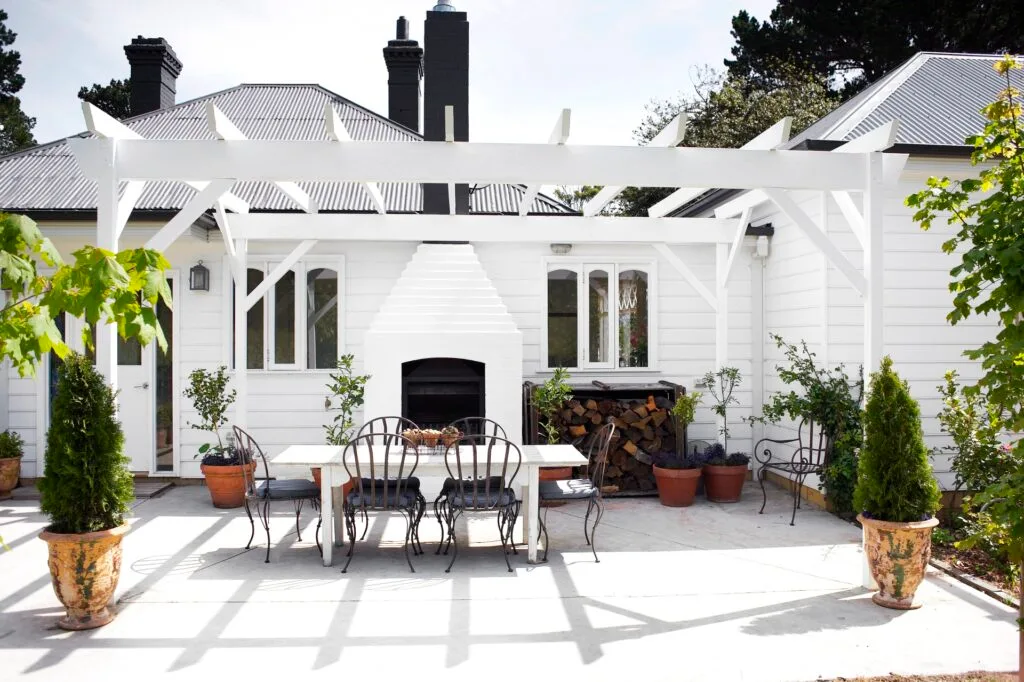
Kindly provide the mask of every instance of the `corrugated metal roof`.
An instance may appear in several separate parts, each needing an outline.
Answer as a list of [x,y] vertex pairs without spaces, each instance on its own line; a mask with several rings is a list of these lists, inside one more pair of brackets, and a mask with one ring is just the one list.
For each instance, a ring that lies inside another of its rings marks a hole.
[[[354,140],[421,141],[421,135],[317,85],[245,84],[176,105],[171,108],[127,119],[124,123],[147,139],[215,139],[206,124],[205,103],[212,101],[249,139],[328,140],[322,119],[323,104],[330,101]],[[0,158],[0,206],[5,210],[95,210],[96,192],[94,183],[82,175],[72,153],[63,139]],[[323,182],[299,183],[316,199],[322,211],[374,211],[371,201],[360,185]],[[136,206],[140,210],[171,210],[181,208],[195,192],[181,183],[148,183]],[[524,190],[522,186],[502,185],[483,188],[474,194],[471,211],[483,213],[515,213]],[[253,210],[299,210],[271,183],[241,182],[231,190],[249,203]],[[381,189],[388,212],[415,212],[421,210],[422,190],[419,184],[382,184]],[[530,212],[555,214],[572,212],[569,208],[546,196],[538,196]]]
[[[950,146],[963,146],[965,137],[980,133],[986,122],[980,112],[1005,86],[1005,80],[994,71],[993,65],[1002,55],[987,55],[932,53],[919,53],[847,102],[809,127],[791,141],[786,147],[794,148],[809,140],[849,141],[856,138],[892,120],[900,121],[896,140],[898,144]],[[1013,70],[1011,77],[1016,87],[1024,89],[1024,72]]]

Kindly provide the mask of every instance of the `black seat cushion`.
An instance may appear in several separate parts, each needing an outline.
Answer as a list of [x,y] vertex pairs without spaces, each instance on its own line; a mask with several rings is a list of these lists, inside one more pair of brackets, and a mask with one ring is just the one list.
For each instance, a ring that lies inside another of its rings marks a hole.
[[372,497],[369,488],[364,488],[364,495],[357,492],[351,492],[346,499],[346,504],[355,507],[362,507],[382,509],[386,508],[399,509],[407,509],[416,506],[416,494],[411,491],[396,495],[395,488],[386,489],[377,487]]
[[571,479],[569,480],[543,481],[539,483],[538,490],[539,498],[543,500],[560,500],[585,499],[596,495],[597,489],[589,479]]
[[[504,488],[503,480],[501,476],[492,476],[487,479],[483,477],[478,477],[476,483],[475,488],[481,491],[487,490],[496,491]],[[445,497],[449,496],[459,489],[459,484],[457,479],[448,477],[444,480],[439,497]],[[473,488],[471,477],[466,477],[466,482],[465,489],[469,490]]]
[[255,482],[253,497],[260,499],[292,499],[313,498],[320,499],[320,489],[314,482],[303,479],[292,479],[270,480],[260,479]]
[[[405,481],[403,488],[410,491],[420,491],[420,479],[414,476],[403,479]],[[371,483],[371,479],[365,477],[360,479],[364,490],[368,495]],[[386,481],[389,488],[396,488],[399,480],[395,478],[390,478]],[[379,488],[384,485],[384,478],[374,479],[375,487]]]
[[508,506],[516,501],[515,493],[511,488],[493,489],[488,493],[482,487],[475,490],[466,490],[464,496],[454,489],[449,498],[449,503],[452,507],[476,509],[484,508],[489,509]]

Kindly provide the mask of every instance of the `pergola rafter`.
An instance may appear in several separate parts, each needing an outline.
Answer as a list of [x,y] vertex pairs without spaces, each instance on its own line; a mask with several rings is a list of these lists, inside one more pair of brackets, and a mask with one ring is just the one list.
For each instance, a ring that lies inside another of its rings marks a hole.
[[[570,134],[571,114],[571,109],[563,109],[548,140],[548,144],[557,145],[566,145]],[[527,216],[531,207],[541,188],[540,184],[533,184],[526,187],[524,194],[519,207],[519,216]]]

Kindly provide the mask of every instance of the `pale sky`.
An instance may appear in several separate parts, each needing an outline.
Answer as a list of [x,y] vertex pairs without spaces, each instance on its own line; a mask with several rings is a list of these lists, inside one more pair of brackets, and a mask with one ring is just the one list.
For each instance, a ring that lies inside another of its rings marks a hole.
[[[317,83],[380,114],[387,115],[387,74],[381,50],[393,36],[398,15],[409,17],[412,37],[422,43],[424,14],[435,3],[426,0],[6,0],[7,26],[18,34],[13,48],[20,51],[26,84],[20,94],[26,114],[36,117],[35,138],[44,143],[84,130],[77,90],[80,86],[129,76],[123,45],[138,35],[166,38],[184,65],[176,87],[179,102],[243,83]],[[453,0],[457,9],[470,15],[470,140],[497,142],[546,142],[561,109],[572,108],[572,142],[595,144],[632,144],[632,130],[640,123],[649,99],[670,97],[689,89],[693,68],[708,64],[720,68],[731,47],[730,17],[743,7],[759,18],[767,17],[776,0]]]

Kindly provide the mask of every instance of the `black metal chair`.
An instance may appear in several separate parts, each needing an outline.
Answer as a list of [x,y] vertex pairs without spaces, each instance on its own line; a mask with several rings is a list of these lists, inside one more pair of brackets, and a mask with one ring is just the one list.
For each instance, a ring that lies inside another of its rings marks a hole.
[[[343,453],[342,463],[353,482],[353,489],[343,502],[343,513],[350,540],[348,558],[341,572],[346,573],[353,556],[356,531],[356,510],[362,511],[364,520],[368,518],[367,511],[399,511],[405,516],[407,523],[404,551],[411,571],[415,572],[409,554],[409,542],[413,542],[414,553],[418,554],[415,538],[415,525],[417,521],[417,514],[422,515],[422,497],[417,489],[412,488],[413,475],[418,465],[419,457],[417,446],[409,439],[400,435],[393,435],[380,443],[379,434],[364,434],[353,439],[346,447]],[[360,450],[364,451],[368,464],[364,463],[359,455]]]
[[[586,446],[588,458],[587,473],[586,478],[551,481],[540,481],[538,495],[540,501],[562,501],[587,500],[588,505],[584,520],[584,536],[594,555],[595,562],[600,562],[596,550],[596,529],[604,513],[603,498],[601,490],[610,449],[610,444],[615,432],[614,424],[607,423],[592,434]],[[547,561],[549,545],[548,534],[545,522],[548,507],[544,507],[543,515],[538,508],[538,518],[540,529],[544,535],[544,550],[543,561]],[[592,511],[594,515],[593,527],[588,531],[588,524]]]
[[[240,451],[243,463],[254,460],[257,455],[263,463],[264,479],[256,479],[253,470],[246,466],[242,467],[245,485],[244,505],[251,524],[251,535],[245,549],[250,549],[255,532],[255,525],[250,505],[253,505],[267,535],[267,546],[265,563],[269,563],[270,548],[269,511],[271,500],[292,500],[295,508],[297,537],[301,541],[300,517],[303,504],[308,500],[319,513],[320,507],[320,488],[313,482],[306,479],[271,479],[266,458],[263,451],[253,437],[239,427],[233,427],[237,447]],[[319,536],[322,517],[318,521],[315,533],[315,539],[318,549],[323,554]]]
[[447,448],[445,455],[445,463],[449,479],[453,480],[454,485],[447,498],[446,513],[448,541],[455,548],[446,572],[450,571],[457,557],[458,545],[455,535],[455,527],[459,517],[468,512],[497,512],[497,524],[508,571],[513,571],[508,558],[510,541],[520,504],[511,485],[521,466],[522,456],[518,446],[503,437],[483,435],[469,435]]
[[[777,439],[763,438],[756,443],[754,449],[755,460],[759,463],[758,478],[763,493],[763,502],[759,513],[763,513],[767,502],[765,482],[768,471],[776,471],[790,476],[793,491],[793,508],[790,525],[795,525],[795,516],[797,509],[801,507],[801,489],[805,478],[811,474],[822,476],[830,460],[832,443],[825,431],[808,418],[804,418],[799,424],[797,437],[790,439]],[[782,459],[775,461],[771,450],[762,444],[790,445],[795,448],[789,461]]]
[[[455,427],[464,437],[483,436],[499,437],[507,440],[506,430],[497,422],[484,417],[465,417],[450,423],[449,428]],[[442,548],[445,544],[445,529],[444,520],[448,515],[447,499],[455,488],[457,482],[451,478],[445,478],[440,492],[433,502],[434,514],[440,527],[442,540],[435,554],[440,554]],[[443,550],[446,555],[451,543],[450,536],[448,546]],[[513,549],[515,552],[515,546],[513,542]]]

